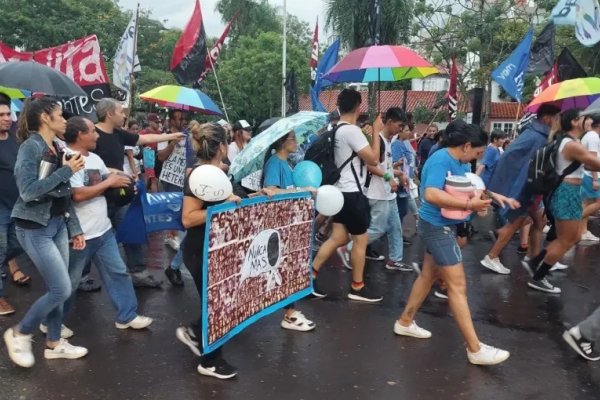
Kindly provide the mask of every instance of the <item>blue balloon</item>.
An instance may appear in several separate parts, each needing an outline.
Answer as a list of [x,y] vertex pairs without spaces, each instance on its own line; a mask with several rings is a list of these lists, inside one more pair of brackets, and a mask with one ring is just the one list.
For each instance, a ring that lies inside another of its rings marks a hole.
[[293,171],[293,179],[295,187],[312,187],[317,188],[321,186],[322,180],[322,172],[318,165],[311,161],[302,161],[296,165]]

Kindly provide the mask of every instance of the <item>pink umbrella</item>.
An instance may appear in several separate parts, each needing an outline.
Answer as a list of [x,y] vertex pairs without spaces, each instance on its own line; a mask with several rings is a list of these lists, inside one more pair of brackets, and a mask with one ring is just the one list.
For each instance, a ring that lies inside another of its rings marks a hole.
[[353,51],[346,56],[324,75],[324,79],[334,82],[371,82],[394,81],[417,78],[422,78],[440,72],[436,68],[414,51],[404,46],[382,45],[359,48]]

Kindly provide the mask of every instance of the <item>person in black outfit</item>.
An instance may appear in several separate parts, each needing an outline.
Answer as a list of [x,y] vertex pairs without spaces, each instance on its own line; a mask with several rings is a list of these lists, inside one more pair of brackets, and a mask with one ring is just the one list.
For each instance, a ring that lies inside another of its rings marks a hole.
[[[223,202],[205,202],[195,197],[190,188],[189,174],[186,178],[184,184],[184,197],[182,211],[182,223],[187,230],[183,245],[183,256],[184,262],[192,276],[201,299],[203,290],[202,277],[204,248],[198,244],[204,243],[207,207]],[[237,375],[237,370],[222,358],[221,347],[210,354],[203,354],[202,342],[201,317],[188,327],[179,327],[176,331],[176,335],[179,340],[188,346],[193,353],[201,358],[197,369],[200,374],[215,377],[219,379],[229,379]],[[227,134],[224,128],[217,124],[208,123],[201,125],[196,129],[191,128],[192,145],[197,157],[198,161],[194,169],[201,165],[208,164],[221,167],[222,161],[227,155]],[[239,201],[242,199],[236,195],[232,195],[224,201]],[[241,187],[236,187],[236,194],[240,191]]]

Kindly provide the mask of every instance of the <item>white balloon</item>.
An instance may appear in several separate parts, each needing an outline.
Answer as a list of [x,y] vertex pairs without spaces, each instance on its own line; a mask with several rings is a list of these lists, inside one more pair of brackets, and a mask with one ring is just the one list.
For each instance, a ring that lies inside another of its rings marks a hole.
[[324,185],[318,188],[315,203],[316,210],[321,214],[325,216],[333,216],[337,214],[342,210],[344,203],[344,198],[342,193],[337,187],[330,185]]
[[204,201],[211,202],[223,201],[229,197],[233,191],[232,185],[225,173],[219,168],[215,166],[206,164],[195,168],[190,175],[189,180],[189,185],[192,192],[195,196]]

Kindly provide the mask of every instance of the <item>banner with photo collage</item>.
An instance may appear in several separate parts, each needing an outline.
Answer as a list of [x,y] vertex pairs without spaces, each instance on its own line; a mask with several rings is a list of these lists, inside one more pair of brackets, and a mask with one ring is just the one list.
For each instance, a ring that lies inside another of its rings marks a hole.
[[277,195],[270,199],[263,197],[243,200],[240,204],[226,203],[208,208],[204,249],[204,258],[202,311],[203,347],[206,353],[212,352],[254,322],[310,294],[312,290],[310,271],[312,266],[311,251],[315,213],[314,201],[309,192]]

